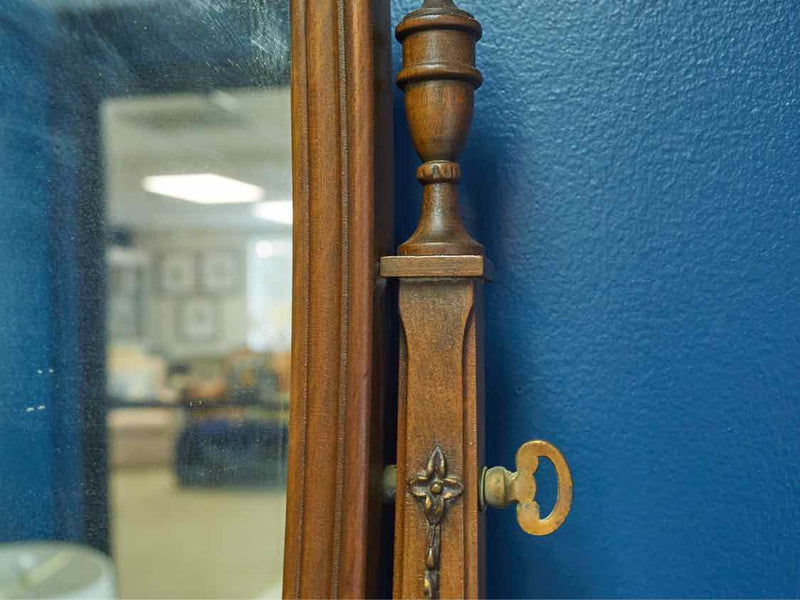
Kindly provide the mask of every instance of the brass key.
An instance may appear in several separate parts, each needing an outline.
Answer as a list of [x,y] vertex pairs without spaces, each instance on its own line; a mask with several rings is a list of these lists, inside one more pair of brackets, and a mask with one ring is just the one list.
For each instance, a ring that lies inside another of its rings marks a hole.
[[[573,484],[570,469],[563,455],[553,446],[546,441],[534,440],[521,445],[516,455],[516,472],[511,472],[501,466],[484,468],[479,492],[482,507],[504,508],[513,502],[517,502],[517,522],[527,534],[542,536],[552,533],[562,525],[570,511],[573,495]],[[535,501],[536,489],[535,473],[538,467],[540,457],[545,457],[554,465],[557,477],[557,498],[554,508],[547,517],[541,519],[539,504]]]

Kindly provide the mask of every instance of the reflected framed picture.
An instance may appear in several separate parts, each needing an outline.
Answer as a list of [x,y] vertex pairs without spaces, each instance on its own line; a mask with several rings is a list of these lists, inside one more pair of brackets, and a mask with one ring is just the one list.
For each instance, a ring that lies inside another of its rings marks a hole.
[[106,314],[107,332],[111,342],[142,340],[145,334],[146,312],[145,292],[147,277],[146,273],[148,261],[147,255],[139,250],[129,248],[111,247],[106,252],[108,279]]
[[200,256],[200,275],[203,291],[215,294],[235,294],[239,287],[240,279],[239,275],[241,267],[238,254],[235,250],[227,249],[203,251]]
[[162,256],[160,261],[159,276],[159,287],[162,293],[169,295],[181,295],[194,292],[196,288],[196,282],[197,278],[195,257],[193,253],[187,251],[185,252],[175,252]]
[[112,295],[117,295],[134,296],[139,293],[143,276],[141,269],[138,265],[116,265],[112,264],[109,268],[110,276],[110,291]]
[[213,342],[218,338],[220,330],[220,314],[217,299],[201,296],[183,298],[178,305],[178,336],[185,342]]
[[111,338],[115,340],[123,339],[130,340],[138,339],[142,336],[141,325],[141,306],[139,300],[136,295],[127,295],[115,294],[109,296],[107,312],[108,318],[108,332]]

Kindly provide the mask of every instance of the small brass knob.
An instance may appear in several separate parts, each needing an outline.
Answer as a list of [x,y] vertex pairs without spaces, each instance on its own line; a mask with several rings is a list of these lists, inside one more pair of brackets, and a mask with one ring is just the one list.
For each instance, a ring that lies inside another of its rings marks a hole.
[[[482,507],[504,508],[513,502],[517,503],[517,519],[520,526],[526,533],[538,536],[547,535],[557,530],[563,523],[570,512],[573,494],[573,484],[570,469],[562,454],[553,445],[541,440],[533,440],[522,445],[516,455],[516,472],[511,472],[501,466],[484,468],[479,492]],[[538,467],[540,457],[545,457],[554,465],[557,477],[557,498],[554,508],[547,517],[541,519],[539,505],[535,500],[536,488],[535,473]]]

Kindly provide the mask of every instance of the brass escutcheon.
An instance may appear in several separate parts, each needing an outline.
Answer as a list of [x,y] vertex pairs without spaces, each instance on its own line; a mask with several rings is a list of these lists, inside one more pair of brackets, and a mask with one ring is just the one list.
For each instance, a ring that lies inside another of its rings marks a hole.
[[[522,445],[516,455],[516,472],[511,472],[501,466],[484,468],[479,492],[482,507],[504,508],[513,502],[517,503],[517,521],[521,528],[528,534],[539,536],[547,535],[557,530],[564,522],[570,511],[573,494],[573,484],[570,469],[562,454],[553,445],[541,440],[533,440]],[[536,489],[535,475],[539,462],[539,457],[545,457],[554,465],[557,477],[557,498],[554,508],[547,517],[541,519],[539,504],[535,501]]]

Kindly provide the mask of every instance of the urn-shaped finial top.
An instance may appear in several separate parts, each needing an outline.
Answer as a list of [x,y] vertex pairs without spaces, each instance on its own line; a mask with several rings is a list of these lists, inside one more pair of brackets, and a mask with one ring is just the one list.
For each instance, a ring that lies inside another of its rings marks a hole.
[[[403,45],[403,68],[397,78],[398,85],[402,88],[411,81],[451,78],[469,81],[476,89],[482,82],[481,74],[474,67],[475,63],[474,46],[482,34],[482,28],[471,14],[458,8],[451,0],[426,0],[421,8],[407,14],[396,29],[396,37]],[[414,34],[420,34],[424,40],[408,40]],[[432,70],[434,64],[439,69]]]
[[452,0],[425,0],[421,8],[409,13],[396,28],[396,37],[403,45],[403,67],[397,77],[397,84],[405,93],[405,102],[412,141],[423,162],[416,175],[424,187],[422,216],[416,232],[400,249],[400,254],[483,254],[483,247],[472,239],[463,227],[458,214],[457,187],[462,175],[457,160],[466,142],[472,119],[475,89],[482,84],[482,76],[475,66],[475,45],[482,32],[480,25],[471,14],[456,7]]

